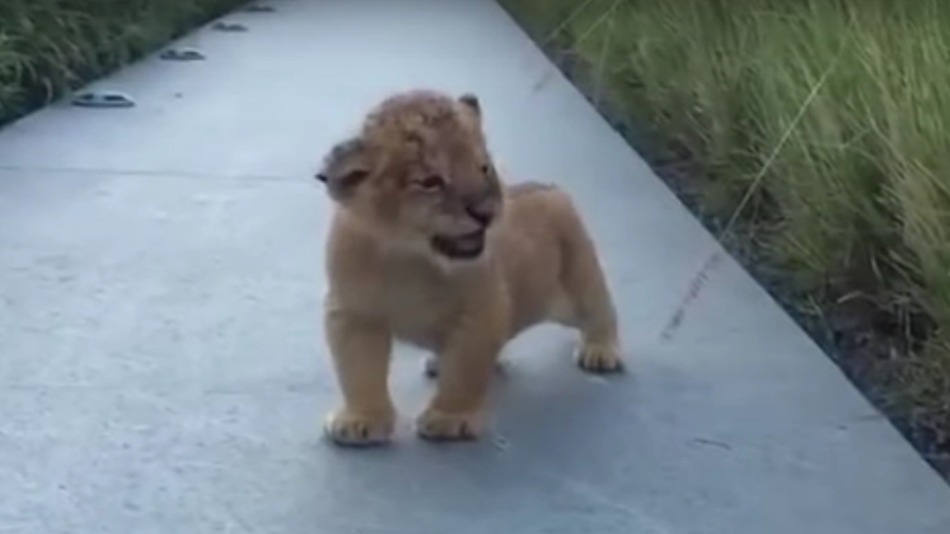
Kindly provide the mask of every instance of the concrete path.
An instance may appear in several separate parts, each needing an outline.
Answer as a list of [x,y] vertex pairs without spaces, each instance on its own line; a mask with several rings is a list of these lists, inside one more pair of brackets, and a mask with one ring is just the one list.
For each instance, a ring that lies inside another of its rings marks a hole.
[[[278,13],[239,13],[225,18],[247,24],[248,33],[195,32],[178,44],[201,48],[208,60],[182,64],[149,59],[93,86],[127,91],[139,104],[130,110],[90,110],[58,104],[0,131],[0,533],[477,533],[488,532],[868,534],[950,533],[950,490],[759,287],[731,261],[720,263],[671,342],[658,336],[714,242],[642,162],[554,69],[502,9],[489,0],[272,1]],[[416,441],[408,424],[430,393],[417,352],[400,347],[392,384],[403,418],[394,447],[373,451],[336,450],[321,439],[319,423],[337,399],[318,317],[325,286],[320,263],[330,203],[310,177],[327,146],[354,129],[367,107],[390,92],[420,86],[478,93],[485,108],[492,147],[511,179],[555,179],[575,195],[599,243],[620,310],[634,374],[600,381],[578,373],[569,359],[571,334],[552,327],[535,329],[508,347],[509,372],[495,387],[494,434],[475,445],[436,446]]]

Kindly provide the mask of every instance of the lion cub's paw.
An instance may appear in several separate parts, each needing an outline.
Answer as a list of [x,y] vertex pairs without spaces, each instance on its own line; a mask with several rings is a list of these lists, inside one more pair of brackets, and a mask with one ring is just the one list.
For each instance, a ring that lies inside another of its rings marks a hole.
[[329,415],[325,422],[324,429],[326,436],[339,446],[364,446],[381,445],[389,442],[393,433],[395,424],[395,414],[391,412],[383,412],[371,414],[360,414],[343,409]]
[[483,414],[479,412],[455,414],[447,413],[432,409],[428,409],[419,416],[416,423],[416,431],[421,438],[433,441],[469,441],[478,439],[483,429]]
[[600,374],[621,372],[624,368],[624,364],[616,347],[611,345],[593,344],[582,344],[579,348],[577,353],[576,360],[579,367],[586,372]]

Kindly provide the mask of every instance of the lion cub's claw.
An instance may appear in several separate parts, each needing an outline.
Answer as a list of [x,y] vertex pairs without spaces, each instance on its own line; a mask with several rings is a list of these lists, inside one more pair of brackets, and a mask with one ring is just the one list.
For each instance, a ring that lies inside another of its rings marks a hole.
[[482,431],[483,423],[483,416],[480,412],[456,414],[445,413],[433,409],[429,409],[417,418],[416,431],[421,438],[432,441],[470,441],[478,439]]
[[351,447],[381,445],[389,442],[394,431],[395,415],[391,413],[387,413],[368,415],[353,413],[344,409],[329,415],[324,425],[324,431],[327,437],[334,443],[338,445]]
[[594,344],[582,344],[578,350],[576,357],[576,361],[579,367],[586,372],[600,374],[621,372],[624,368],[624,364],[616,347],[610,345]]

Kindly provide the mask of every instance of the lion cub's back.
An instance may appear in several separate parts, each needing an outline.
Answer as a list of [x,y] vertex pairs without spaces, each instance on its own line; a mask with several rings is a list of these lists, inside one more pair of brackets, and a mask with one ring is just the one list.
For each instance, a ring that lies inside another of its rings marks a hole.
[[550,237],[554,238],[566,231],[571,233],[580,222],[569,195],[555,185],[537,182],[525,182],[507,186],[507,212],[512,231],[534,240]]
[[580,230],[577,226],[580,222],[569,197],[564,191],[553,185],[531,182],[508,186],[503,257],[513,304],[515,331],[551,315],[552,309],[564,298],[563,275],[573,236]]

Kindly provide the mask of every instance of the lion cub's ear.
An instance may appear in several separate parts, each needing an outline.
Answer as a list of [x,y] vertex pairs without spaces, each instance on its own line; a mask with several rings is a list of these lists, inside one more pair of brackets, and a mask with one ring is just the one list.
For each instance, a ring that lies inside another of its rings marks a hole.
[[324,159],[323,168],[316,174],[315,178],[326,185],[329,195],[336,200],[343,201],[362,182],[366,179],[370,172],[370,168],[365,144],[358,136],[341,142],[335,145]]
[[465,93],[458,98],[458,100],[472,110],[477,117],[481,118],[481,106],[479,100],[475,94],[469,93]]

